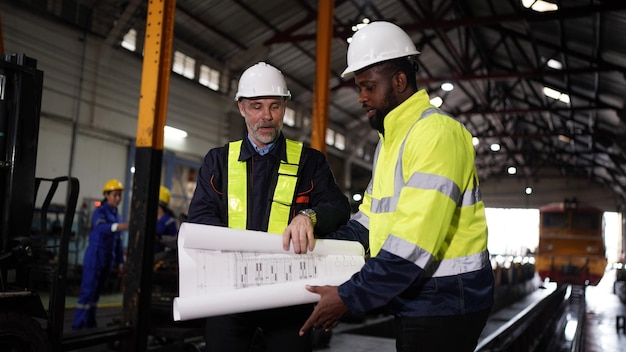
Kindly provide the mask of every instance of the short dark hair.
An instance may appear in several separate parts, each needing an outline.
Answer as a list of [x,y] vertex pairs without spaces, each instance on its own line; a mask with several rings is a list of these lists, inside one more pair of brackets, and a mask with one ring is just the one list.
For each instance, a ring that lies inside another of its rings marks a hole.
[[419,69],[419,66],[416,61],[410,57],[402,57],[382,62],[379,69],[384,71],[392,75],[398,72],[403,72],[406,76],[408,85],[414,89],[418,90],[417,89],[416,75]]

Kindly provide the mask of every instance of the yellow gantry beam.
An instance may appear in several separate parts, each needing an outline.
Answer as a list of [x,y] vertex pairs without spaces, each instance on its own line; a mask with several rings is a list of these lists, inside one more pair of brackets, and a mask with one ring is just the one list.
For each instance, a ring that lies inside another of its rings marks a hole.
[[149,0],[146,28],[144,56],[143,62],[141,92],[139,107],[138,126],[136,138],[136,146],[162,150],[167,109],[168,91],[172,57],[172,47],[174,24],[175,0]]
[[326,145],[325,138],[328,121],[330,88],[329,90],[331,43],[333,35],[333,20],[334,0],[319,0],[318,10],[317,43],[316,58],[317,66],[314,93],[311,146],[326,154]]

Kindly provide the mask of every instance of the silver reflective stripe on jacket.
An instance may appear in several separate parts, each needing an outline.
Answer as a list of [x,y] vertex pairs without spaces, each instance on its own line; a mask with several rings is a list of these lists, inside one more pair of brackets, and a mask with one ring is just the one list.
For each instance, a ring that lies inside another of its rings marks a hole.
[[446,259],[439,261],[434,261],[432,255],[425,250],[410,243],[403,239],[393,235],[389,235],[383,246],[384,250],[407,260],[424,269],[423,277],[443,277],[461,274],[479,270],[488,265],[489,265],[489,256],[487,251],[461,257]]
[[[402,159],[406,141],[412,130],[418,122],[427,117],[437,113],[449,116],[441,111],[432,108],[424,111],[420,117],[408,131],[399,149],[399,153],[394,172],[394,195],[378,199],[371,196],[371,212],[377,214],[396,211],[400,196],[400,192],[403,187],[409,187],[427,190],[435,190],[448,197],[459,207],[475,205],[481,200],[480,193],[476,179],[474,177],[474,188],[462,193],[458,185],[453,181],[443,176],[418,172],[413,173],[405,184],[403,174]],[[384,243],[382,249],[393,254],[412,262],[425,270],[424,277],[444,277],[479,270],[490,263],[487,251],[466,256],[436,261],[431,253],[391,233]],[[381,144],[380,142],[375,152],[373,176],[374,175]],[[366,191],[372,196],[371,182]],[[369,226],[369,218],[367,222]]]

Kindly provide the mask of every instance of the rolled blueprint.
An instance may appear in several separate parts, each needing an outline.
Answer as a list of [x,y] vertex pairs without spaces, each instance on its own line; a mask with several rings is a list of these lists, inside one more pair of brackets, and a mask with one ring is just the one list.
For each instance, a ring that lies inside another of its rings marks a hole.
[[242,230],[206,225],[183,223],[179,231],[178,245],[179,257],[179,296],[174,299],[173,313],[175,321],[194,319],[212,316],[316,302],[320,297],[306,290],[305,285],[339,285],[347,280],[364,265],[364,250],[359,242],[324,239],[317,240],[313,251],[303,254],[295,254],[292,250],[286,251],[282,249],[282,236],[258,231]]

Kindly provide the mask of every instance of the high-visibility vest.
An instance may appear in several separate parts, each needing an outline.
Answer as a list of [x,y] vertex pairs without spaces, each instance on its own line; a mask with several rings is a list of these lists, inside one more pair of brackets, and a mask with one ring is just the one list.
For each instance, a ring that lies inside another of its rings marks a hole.
[[[410,261],[423,268],[430,267],[427,263],[431,260],[438,262],[435,272],[428,274],[434,277],[446,276],[480,270],[488,259],[486,223],[474,161],[474,152],[471,134],[457,121],[449,117],[444,117],[445,113],[431,106],[425,91],[420,91],[389,113],[385,119],[386,133],[381,138],[374,157],[373,175],[360,208],[368,218],[366,223],[370,232],[369,241],[372,258],[378,255],[381,249]],[[448,139],[437,139],[436,143],[451,142],[445,147],[429,141],[429,136],[439,135],[441,130],[447,131],[443,136]],[[465,165],[442,162],[451,157],[447,154],[457,155],[456,161],[463,161]],[[422,159],[420,155],[429,155]],[[406,143],[411,138],[412,144]],[[443,217],[451,216],[452,220]]]
[[[282,234],[289,222],[290,210],[294,199],[298,177],[298,170],[303,147],[303,143],[286,139],[287,162],[281,160],[278,171],[278,177],[271,205],[267,233]],[[239,157],[242,140],[229,143],[228,156],[228,191],[227,198],[228,228],[246,229],[247,219],[248,178],[246,161],[239,161]]]

